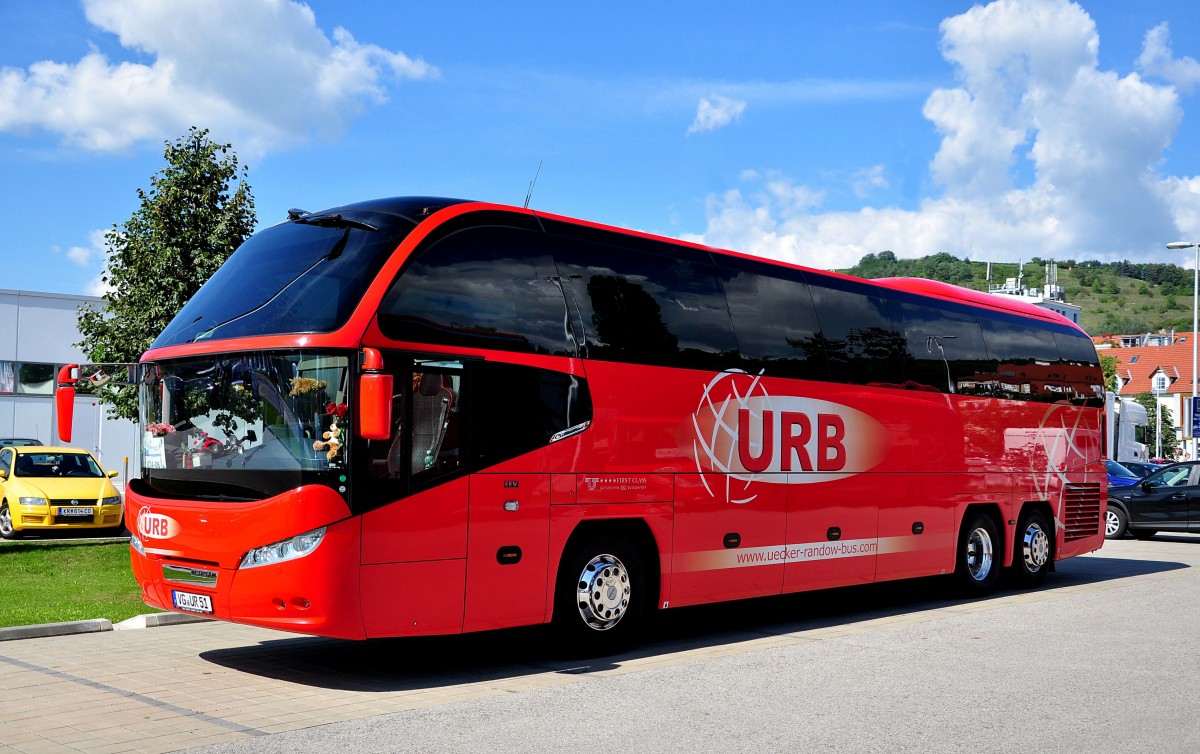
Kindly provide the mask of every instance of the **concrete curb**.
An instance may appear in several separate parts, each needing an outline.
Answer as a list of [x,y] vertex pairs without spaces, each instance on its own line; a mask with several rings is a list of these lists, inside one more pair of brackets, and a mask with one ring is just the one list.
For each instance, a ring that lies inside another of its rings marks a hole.
[[92,619],[78,621],[0,628],[0,641],[88,633],[113,630],[113,624],[107,619]]
[[0,642],[12,640],[58,636],[97,632],[143,628],[209,621],[210,619],[201,617],[176,613],[156,613],[132,617],[115,625],[107,618],[0,628]]
[[137,629],[171,625],[204,622],[212,620],[201,616],[170,612],[163,612],[136,616],[113,625],[113,630]]

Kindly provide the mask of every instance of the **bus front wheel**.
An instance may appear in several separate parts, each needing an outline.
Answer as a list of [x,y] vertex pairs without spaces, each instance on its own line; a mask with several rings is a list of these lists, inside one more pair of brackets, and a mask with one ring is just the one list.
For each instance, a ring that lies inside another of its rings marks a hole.
[[995,523],[991,516],[978,511],[968,516],[960,533],[955,574],[959,583],[968,594],[982,595],[990,591],[994,586],[1000,572],[1000,561],[997,557],[997,545],[999,541]]
[[628,645],[639,631],[646,609],[645,601],[647,592],[643,565],[636,549],[623,539],[602,535],[582,542],[564,555],[557,586],[554,622],[567,651],[576,654],[594,655],[611,653]]

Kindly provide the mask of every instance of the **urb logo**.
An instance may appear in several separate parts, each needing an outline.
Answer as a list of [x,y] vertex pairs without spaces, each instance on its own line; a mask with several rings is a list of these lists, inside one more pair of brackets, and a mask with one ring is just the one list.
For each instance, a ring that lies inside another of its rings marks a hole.
[[839,403],[797,396],[771,396],[762,382],[762,376],[731,370],[717,375],[707,386],[693,417],[693,454],[709,494],[717,495],[705,472],[723,473],[726,500],[733,503],[746,503],[758,496],[751,489],[753,483],[794,484],[826,481],[865,471],[881,462],[891,444],[884,426],[870,415]]
[[182,530],[178,522],[168,516],[151,512],[149,506],[143,506],[139,511],[137,519],[138,533],[145,539],[165,539],[175,536]]

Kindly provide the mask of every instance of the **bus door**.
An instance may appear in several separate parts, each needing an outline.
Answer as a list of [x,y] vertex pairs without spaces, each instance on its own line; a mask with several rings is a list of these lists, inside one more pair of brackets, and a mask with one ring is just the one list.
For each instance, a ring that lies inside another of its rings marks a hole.
[[385,369],[395,377],[390,438],[365,442],[366,473],[355,492],[356,510],[362,510],[361,584],[364,626],[368,636],[414,635],[460,631],[463,625],[468,516],[469,484],[461,434],[463,396],[466,386],[464,364],[459,360],[414,359],[404,353],[385,353]]
[[847,475],[820,482],[803,482],[804,475],[792,474],[787,489],[787,561],[784,578],[784,592],[799,591],[866,583],[874,581],[878,546],[878,499],[889,492],[879,488],[870,474]]
[[783,484],[758,484],[749,492],[744,483],[722,475],[677,474],[675,480],[674,562],[671,589],[671,606],[680,606],[724,600],[780,594],[783,582],[784,562],[781,552],[785,525],[785,492]]

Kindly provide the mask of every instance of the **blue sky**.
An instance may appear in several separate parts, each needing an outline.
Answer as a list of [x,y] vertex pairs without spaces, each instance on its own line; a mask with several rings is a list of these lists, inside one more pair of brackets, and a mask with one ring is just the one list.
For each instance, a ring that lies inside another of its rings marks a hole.
[[261,226],[280,221],[289,207],[316,209],[384,195],[433,194],[520,204],[541,161],[531,207],[825,268],[850,266],[868,252],[891,250],[903,258],[942,252],[982,260],[1045,258],[1190,262],[1189,253],[1166,252],[1167,240],[1200,240],[1200,3],[1009,0],[974,6],[965,2],[748,3],[731,13],[729,3],[526,3],[292,2],[288,0],[70,0],[58,3],[0,3],[0,199],[6,216],[0,289],[97,294],[105,257],[102,232],[127,220],[162,162],[163,146],[197,124],[231,145],[248,170]]

